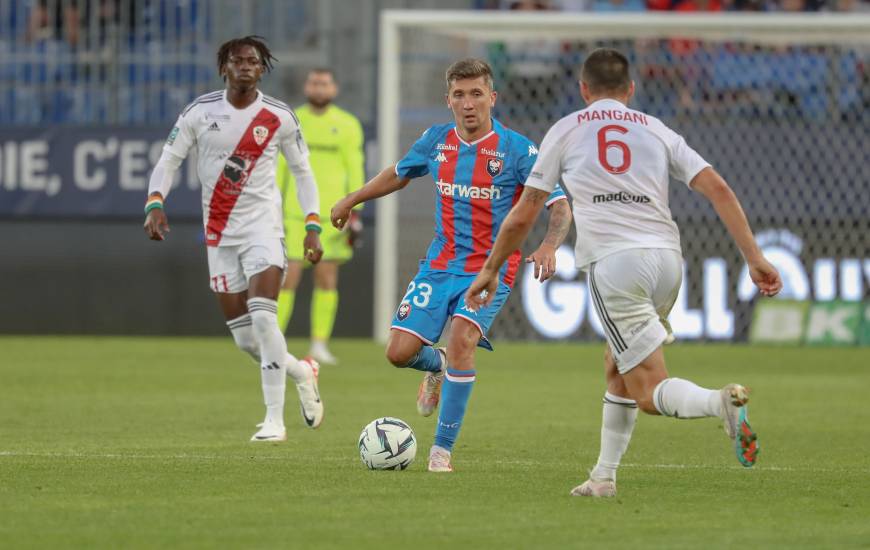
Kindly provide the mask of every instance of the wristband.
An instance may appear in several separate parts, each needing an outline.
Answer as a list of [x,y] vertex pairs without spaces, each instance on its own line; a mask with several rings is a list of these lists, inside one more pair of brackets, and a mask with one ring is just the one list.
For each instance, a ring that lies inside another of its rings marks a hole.
[[153,194],[148,197],[144,210],[146,216],[151,210],[158,209],[163,209],[163,200],[161,196],[156,194]]
[[305,221],[305,231],[314,231],[318,233],[318,234],[322,232],[319,215],[315,213],[311,213],[306,216]]

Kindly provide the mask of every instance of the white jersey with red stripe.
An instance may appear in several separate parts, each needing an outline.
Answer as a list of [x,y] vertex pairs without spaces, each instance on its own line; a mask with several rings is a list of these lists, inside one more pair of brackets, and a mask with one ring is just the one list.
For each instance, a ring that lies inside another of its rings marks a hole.
[[668,197],[669,175],[688,184],[702,170],[710,165],[677,134],[656,118],[632,109],[614,99],[601,99],[581,110],[564,117],[551,127],[542,142],[537,160],[525,185],[550,192],[559,180],[572,197],[574,217],[577,231],[575,258],[577,268],[585,268],[592,263],[618,251],[634,248],[661,248],[681,251],[679,231],[671,216]]
[[[203,219],[207,246],[235,246],[255,238],[284,236],[281,195],[276,184],[275,174],[277,153],[282,151],[293,171],[308,171],[308,150],[303,138],[297,118],[287,105],[259,92],[255,101],[245,109],[238,109],[227,101],[225,90],[200,96],[181,113],[164,146],[164,154],[183,159],[194,146],[197,152],[197,170],[202,189]],[[315,191],[313,204],[306,204],[306,210],[319,212]]]

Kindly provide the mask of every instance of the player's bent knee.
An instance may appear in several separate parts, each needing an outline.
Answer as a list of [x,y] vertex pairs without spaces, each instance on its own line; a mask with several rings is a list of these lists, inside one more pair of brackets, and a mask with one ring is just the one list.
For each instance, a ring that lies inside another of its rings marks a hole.
[[406,367],[413,358],[416,352],[412,350],[402,348],[398,346],[389,346],[387,349],[385,354],[388,361],[394,366],[398,368]]

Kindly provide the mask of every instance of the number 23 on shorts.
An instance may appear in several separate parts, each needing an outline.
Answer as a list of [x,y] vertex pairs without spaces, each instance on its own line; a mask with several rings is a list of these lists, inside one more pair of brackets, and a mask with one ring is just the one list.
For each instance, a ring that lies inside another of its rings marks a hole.
[[411,282],[406,293],[402,299],[402,303],[407,301],[418,307],[424,308],[428,306],[432,295],[433,289],[432,285],[426,282],[411,281]]

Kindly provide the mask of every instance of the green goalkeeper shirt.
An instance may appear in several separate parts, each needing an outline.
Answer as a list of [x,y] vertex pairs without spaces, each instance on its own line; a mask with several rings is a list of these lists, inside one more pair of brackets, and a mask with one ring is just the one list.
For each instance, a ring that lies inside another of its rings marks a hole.
[[[364,183],[363,134],[361,124],[355,116],[334,105],[329,105],[321,115],[313,114],[310,105],[306,104],[294,110],[301,124],[303,135],[310,151],[310,162],[318,188],[320,199],[321,219],[328,223],[332,206],[347,194],[360,188]],[[304,214],[297,200],[294,178],[287,165],[283,155],[279,155],[276,173],[277,182],[284,199],[284,216],[287,221],[304,221]]]

